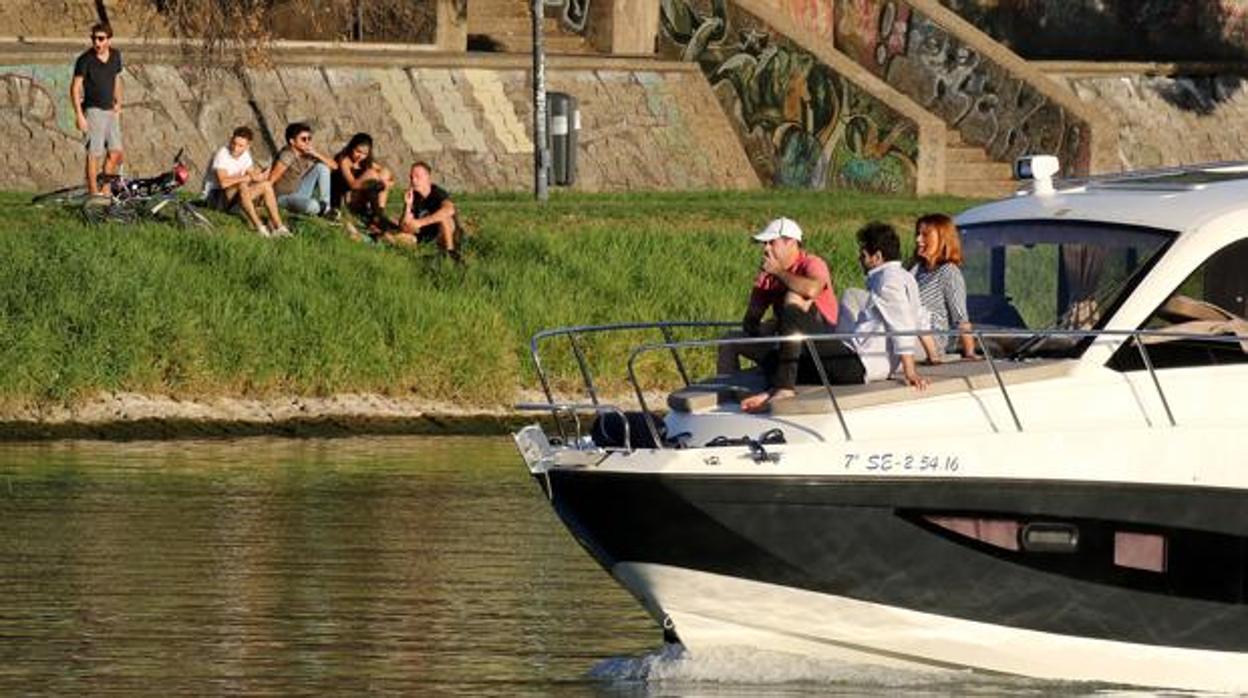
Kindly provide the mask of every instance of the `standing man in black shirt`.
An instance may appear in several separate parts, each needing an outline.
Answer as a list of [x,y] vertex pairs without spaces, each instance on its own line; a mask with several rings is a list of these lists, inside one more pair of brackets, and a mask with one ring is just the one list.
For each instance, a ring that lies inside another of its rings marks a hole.
[[419,161],[412,165],[409,175],[410,187],[405,194],[405,209],[400,222],[401,232],[393,236],[396,242],[408,244],[436,240],[440,248],[457,262],[462,261],[455,245],[455,220],[456,208],[449,195],[444,189],[431,182],[431,165],[423,161]]
[[120,77],[123,65],[120,52],[111,46],[113,31],[107,23],[97,23],[91,29],[92,47],[80,55],[75,62],[69,97],[75,109],[77,128],[86,135],[87,160],[86,165],[86,186],[92,195],[100,193],[97,178],[100,160],[107,153],[103,173],[110,175],[116,174],[123,159],[121,130],[119,120],[122,102],[122,91]]

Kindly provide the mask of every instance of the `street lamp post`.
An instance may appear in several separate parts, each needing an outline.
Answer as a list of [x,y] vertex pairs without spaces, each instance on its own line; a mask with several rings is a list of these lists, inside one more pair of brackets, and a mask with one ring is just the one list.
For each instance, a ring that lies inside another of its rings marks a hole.
[[548,188],[549,152],[547,144],[547,113],[543,35],[542,27],[544,14],[543,0],[532,0],[532,27],[534,123],[535,168],[534,181],[536,199],[540,202],[548,201]]

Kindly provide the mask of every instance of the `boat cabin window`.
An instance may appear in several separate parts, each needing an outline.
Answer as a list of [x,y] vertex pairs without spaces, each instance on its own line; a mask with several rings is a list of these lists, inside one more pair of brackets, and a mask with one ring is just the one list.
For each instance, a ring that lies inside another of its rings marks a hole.
[[[1173,237],[1171,232],[1083,221],[1010,221],[963,226],[963,272],[966,280],[970,321],[977,327],[995,329],[1046,330],[1094,329],[1101,327]],[[1004,354],[1064,358],[1078,355],[1091,338],[1019,334],[1015,337],[991,340],[995,351]]]
[[[1152,336],[1144,338],[1149,359],[1157,369],[1241,363],[1248,363],[1248,340],[1235,340],[1234,337],[1248,337],[1248,251],[1248,239],[1241,239],[1219,250],[1186,279],[1149,317],[1141,329],[1154,330],[1179,336]],[[1144,364],[1138,348],[1133,341],[1123,346],[1109,362],[1109,367],[1122,371],[1144,370]]]

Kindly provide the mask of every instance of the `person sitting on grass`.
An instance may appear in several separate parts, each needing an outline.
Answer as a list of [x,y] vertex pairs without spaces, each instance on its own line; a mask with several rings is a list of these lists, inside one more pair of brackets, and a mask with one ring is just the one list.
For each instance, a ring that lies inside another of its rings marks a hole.
[[411,165],[409,176],[410,187],[404,195],[405,208],[400,221],[400,232],[385,236],[392,243],[411,245],[423,242],[436,241],[441,250],[457,262],[463,262],[455,243],[456,223],[456,208],[447,191],[432,182],[430,165],[422,160]]
[[336,209],[345,208],[359,216],[365,224],[377,223],[383,228],[397,228],[397,224],[385,218],[385,209],[389,193],[394,183],[393,175],[389,170],[373,159],[373,139],[368,133],[356,133],[334,157],[337,167],[331,175],[331,206]]
[[323,155],[312,146],[312,128],[307,123],[295,122],[288,125],[285,130],[286,145],[280,150],[269,172],[269,179],[276,193],[279,205],[291,211],[307,215],[318,215],[333,219],[337,217],[337,210],[331,207],[331,172],[339,166],[336,161]]
[[[256,166],[250,153],[250,146],[254,138],[253,132],[249,127],[241,126],[234,130],[228,145],[222,147],[216,152],[205,176],[203,195],[208,206],[215,210],[225,212],[241,208],[246,218],[262,237],[285,237],[291,234],[282,221],[273,187],[268,178],[268,173]],[[256,201],[262,199],[267,211],[271,227],[262,222],[255,205]]]

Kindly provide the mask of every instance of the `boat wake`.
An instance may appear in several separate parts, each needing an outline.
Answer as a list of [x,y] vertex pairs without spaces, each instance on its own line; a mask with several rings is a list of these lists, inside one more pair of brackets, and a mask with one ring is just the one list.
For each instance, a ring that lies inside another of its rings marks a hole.
[[839,687],[855,692],[878,690],[884,694],[900,689],[931,689],[942,694],[955,687],[965,688],[976,680],[970,672],[940,670],[912,671],[833,661],[786,653],[761,651],[746,647],[711,648],[692,656],[680,645],[666,645],[662,648],[638,657],[617,657],[604,660],[591,670],[590,677],[601,682],[617,685],[647,686],[661,693],[664,687],[715,686],[717,693],[739,689],[745,696],[748,687],[767,686],[769,694],[805,693],[805,689],[823,692]]
[[[1145,698],[1160,695],[1154,691],[1125,689],[1097,683],[1049,681],[955,670],[933,669],[929,671],[885,668],[744,647],[711,648],[692,656],[680,645],[669,644],[641,656],[609,658],[600,662],[589,673],[590,678],[605,685],[611,694],[647,696],[693,695],[738,696],[872,695],[891,696],[903,691],[907,696],[1055,696],[1109,698]],[[1181,693],[1186,697],[1209,694]]]

